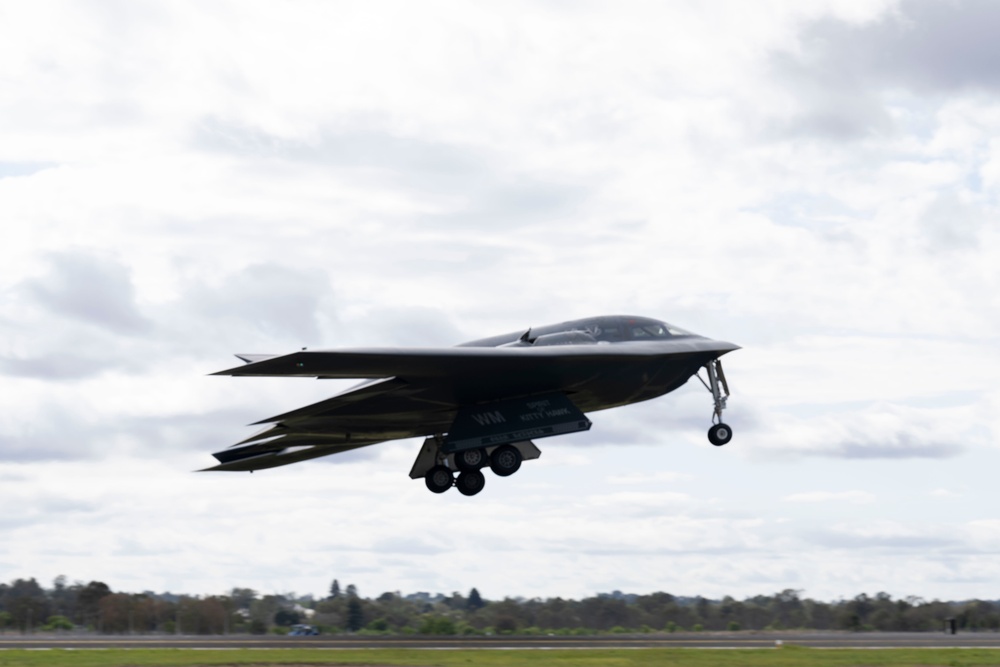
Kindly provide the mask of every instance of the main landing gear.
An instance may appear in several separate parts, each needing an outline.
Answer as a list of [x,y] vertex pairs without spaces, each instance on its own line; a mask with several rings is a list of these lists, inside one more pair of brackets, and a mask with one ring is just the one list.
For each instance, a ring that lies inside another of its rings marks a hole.
[[714,400],[713,423],[708,432],[708,439],[714,446],[722,446],[728,443],[732,438],[733,433],[731,428],[726,424],[722,422],[722,413],[726,406],[727,400],[730,394],[728,385],[719,359],[714,359],[705,365],[708,376],[708,383],[703,379],[699,373],[697,377],[710,392]]
[[[489,467],[496,476],[507,477],[518,471],[525,457],[524,449],[529,458],[537,458],[539,453],[533,443],[526,441],[522,443],[508,444],[487,448],[477,448],[460,451],[449,457],[438,450],[436,464],[429,468],[423,476],[428,489],[435,493],[444,493],[454,485],[462,495],[471,496],[478,494],[485,487],[485,477],[481,469]],[[447,464],[453,462],[457,472]]]
[[430,469],[425,476],[425,482],[428,489],[435,493],[443,493],[454,486],[464,495],[473,496],[480,492],[485,486],[485,477],[480,470],[468,470],[459,472],[457,476],[446,465],[440,464]]

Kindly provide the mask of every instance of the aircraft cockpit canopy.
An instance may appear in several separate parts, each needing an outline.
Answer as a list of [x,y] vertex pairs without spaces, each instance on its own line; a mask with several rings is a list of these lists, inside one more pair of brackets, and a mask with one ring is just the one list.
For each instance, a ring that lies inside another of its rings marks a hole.
[[[570,321],[521,331],[464,343],[462,347],[491,346],[519,346],[536,344],[549,345],[553,344],[612,343],[628,341],[645,341],[660,340],[698,335],[667,323],[649,318],[630,316],[604,316]],[[548,338],[559,335],[558,341]]]
[[647,318],[623,316],[598,318],[594,320],[582,322],[582,328],[593,336],[597,341],[616,342],[633,340],[638,341],[644,340],[667,339],[679,336],[692,336],[692,333],[664,322]]

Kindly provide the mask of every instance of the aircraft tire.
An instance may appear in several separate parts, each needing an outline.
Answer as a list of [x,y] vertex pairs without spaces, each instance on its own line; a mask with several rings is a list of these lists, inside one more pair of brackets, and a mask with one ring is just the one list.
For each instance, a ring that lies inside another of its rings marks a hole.
[[731,428],[727,425],[722,423],[712,425],[708,432],[708,438],[711,443],[716,446],[722,446],[728,443],[732,438],[733,433]]
[[484,449],[473,449],[465,450],[455,453],[454,458],[457,468],[462,472],[473,472],[478,470],[488,464],[488,458]]
[[430,491],[438,494],[443,493],[452,487],[454,483],[454,476],[451,470],[443,465],[436,465],[429,470],[425,475],[425,484]]
[[476,470],[474,471],[465,471],[458,474],[455,484],[460,493],[466,496],[472,496],[478,494],[485,487],[485,477],[481,471]]
[[523,458],[519,450],[511,445],[502,445],[493,451],[490,458],[490,466],[492,471],[498,476],[505,477],[514,474],[520,468]]

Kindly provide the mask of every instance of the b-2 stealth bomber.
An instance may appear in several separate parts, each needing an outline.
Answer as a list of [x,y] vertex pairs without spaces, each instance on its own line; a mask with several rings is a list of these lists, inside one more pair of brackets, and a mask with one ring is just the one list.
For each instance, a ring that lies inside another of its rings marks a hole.
[[730,391],[719,358],[740,346],[699,336],[661,321],[634,316],[601,316],[524,330],[474,341],[450,348],[365,348],[330,350],[305,350],[283,355],[237,354],[246,364],[213,375],[366,379],[365,381],[329,399],[257,422],[270,425],[248,439],[212,455],[220,462],[206,471],[253,471],[285,465],[397,439],[426,437],[410,472],[411,479],[423,478],[429,490],[440,494],[455,486],[464,495],[473,496],[485,487],[484,467],[501,477],[516,473],[522,462],[541,456],[533,440],[590,429],[592,423],[585,414],[656,398],[680,387],[696,376],[714,397],[709,439],[717,447],[730,442],[733,430],[721,420]]

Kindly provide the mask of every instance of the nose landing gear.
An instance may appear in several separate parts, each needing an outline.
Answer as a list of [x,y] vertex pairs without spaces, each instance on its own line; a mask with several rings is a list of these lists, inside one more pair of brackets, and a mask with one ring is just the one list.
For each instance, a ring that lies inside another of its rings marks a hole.
[[711,443],[716,446],[722,446],[728,443],[732,437],[732,432],[729,426],[723,423],[718,423],[710,427],[708,431],[708,438]]
[[714,446],[722,446],[726,444],[732,439],[733,431],[728,425],[722,422],[722,413],[726,406],[727,400],[730,394],[729,388],[719,359],[713,359],[705,365],[708,376],[708,383],[703,379],[699,373],[697,377],[713,396],[714,408],[712,420],[713,424],[708,431],[708,439]]

